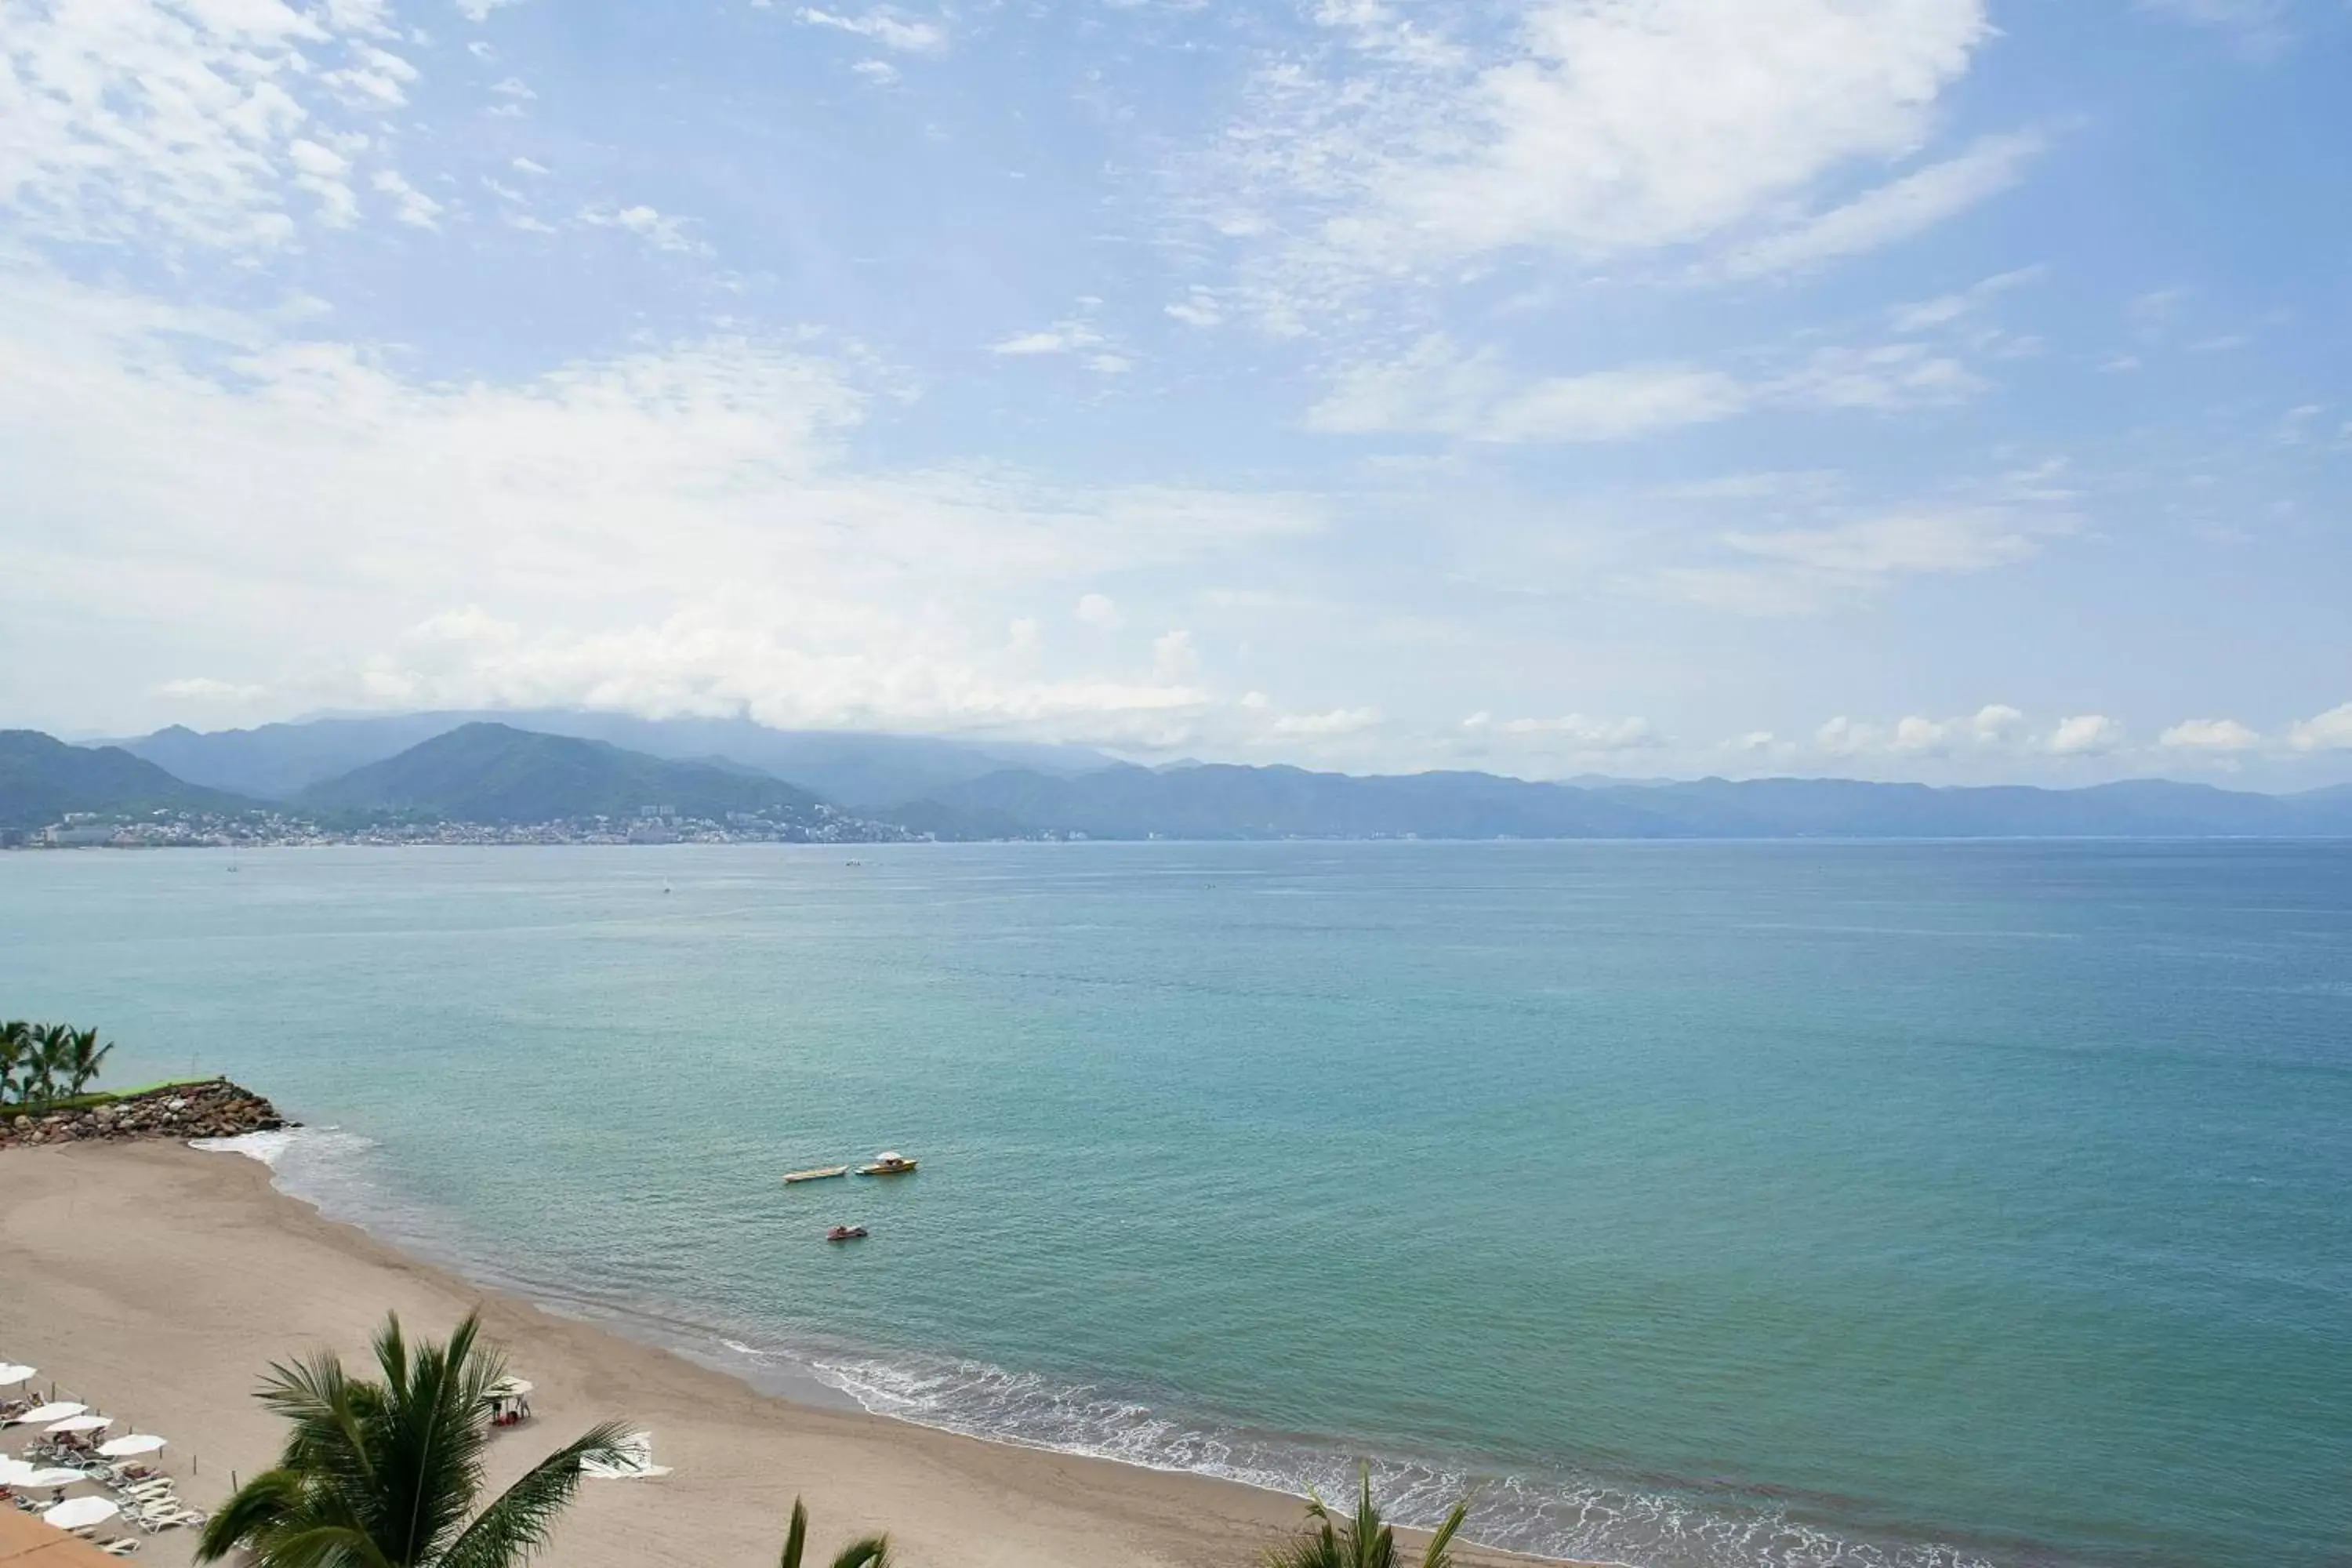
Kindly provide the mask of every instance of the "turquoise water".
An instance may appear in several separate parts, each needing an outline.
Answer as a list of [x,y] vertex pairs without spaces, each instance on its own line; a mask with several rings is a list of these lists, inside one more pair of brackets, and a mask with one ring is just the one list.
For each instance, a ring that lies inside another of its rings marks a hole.
[[[1667,1568],[1901,1564],[2345,1564],[2352,1547],[2352,845],[1398,845],[903,847],[845,851],[781,847],[276,852],[0,856],[0,1012],[101,1022],[121,1044],[117,1079],[226,1070],[322,1128],[286,1153],[280,1178],[338,1214],[778,1386],[817,1387],[908,1418],[1287,1485],[1334,1481],[1361,1452],[1407,1513],[1478,1482],[1475,1533],[1507,1544]],[[890,1145],[922,1156],[911,1180],[782,1188],[777,1173]],[[815,1239],[837,1217],[866,1221],[875,1238],[848,1250]]]

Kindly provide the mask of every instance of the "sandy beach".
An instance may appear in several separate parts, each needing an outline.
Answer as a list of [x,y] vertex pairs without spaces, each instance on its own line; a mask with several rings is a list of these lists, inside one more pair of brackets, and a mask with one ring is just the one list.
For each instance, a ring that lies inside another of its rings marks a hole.
[[[415,1333],[439,1334],[475,1308],[517,1372],[535,1382],[535,1421],[495,1440],[494,1485],[598,1419],[622,1418],[654,1433],[656,1460],[675,1471],[661,1479],[588,1483],[543,1562],[569,1568],[641,1568],[646,1563],[772,1564],[795,1494],[813,1510],[813,1561],[856,1535],[885,1529],[909,1568],[1243,1567],[1301,1516],[1297,1501],[1237,1484],[983,1442],[856,1413],[821,1409],[768,1396],[717,1372],[490,1292],[411,1258],[275,1191],[262,1163],[167,1143],[0,1152],[0,1352],[32,1362],[64,1394],[173,1442],[161,1457],[192,1504],[205,1508],[275,1458],[281,1428],[250,1396],[268,1363],[322,1344],[364,1364],[369,1336],[390,1309]],[[179,1530],[149,1538],[137,1561],[176,1567],[191,1561],[193,1536]],[[1529,1561],[1471,1553],[1468,1562]]]

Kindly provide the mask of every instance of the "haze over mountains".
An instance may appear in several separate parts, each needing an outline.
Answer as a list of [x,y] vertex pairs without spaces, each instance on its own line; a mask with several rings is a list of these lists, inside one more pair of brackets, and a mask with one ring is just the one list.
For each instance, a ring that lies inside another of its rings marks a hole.
[[495,722],[523,731],[604,742],[656,758],[685,762],[720,757],[792,782],[834,804],[860,807],[900,802],[1010,767],[1058,774],[1109,766],[1112,759],[1085,749],[1015,742],[981,743],[921,736],[772,730],[745,720],[645,720],[627,715],[560,710],[447,711],[320,720],[201,733],[178,725],[115,743],[187,781],[262,799],[292,801],[306,789],[472,722]]
[[302,790],[293,805],[325,816],[376,813],[498,826],[599,816],[626,818],[657,807],[688,817],[718,820],[739,813],[805,826],[818,818],[820,803],[813,794],[765,773],[736,766],[666,761],[596,741],[532,732],[493,722],[473,722],[431,738],[394,755]]
[[[376,814],[495,825],[630,815],[657,805],[713,821],[736,812],[804,826],[826,805],[862,818],[944,838],[1610,837],[2352,837],[2352,785],[2274,796],[2158,780],[2063,791],[2020,786],[1960,788],[1822,779],[1539,783],[1472,772],[1360,777],[1298,769],[1186,763],[1150,770],[1075,748],[998,746],[937,738],[774,731],[743,721],[652,721],[571,713],[563,735],[534,728],[544,716],[422,714],[280,725],[203,735],[176,727],[117,746],[72,747],[32,731],[0,731],[0,826],[32,829],[70,812],[226,811],[261,806],[323,818]],[[646,740],[643,749],[576,733],[588,727]]]
[[194,784],[119,747],[76,747],[34,731],[0,730],[0,829],[23,831],[43,827],[73,812],[135,814],[157,810],[238,811],[256,804],[230,794]]

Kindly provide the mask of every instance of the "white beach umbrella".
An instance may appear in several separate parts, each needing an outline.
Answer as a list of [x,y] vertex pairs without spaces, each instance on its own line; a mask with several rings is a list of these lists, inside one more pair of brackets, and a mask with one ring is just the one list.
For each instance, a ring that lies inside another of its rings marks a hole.
[[19,1483],[23,1479],[37,1473],[37,1468],[21,1459],[0,1454],[0,1486],[12,1486]]
[[43,1423],[82,1414],[89,1408],[86,1405],[69,1402],[58,1402],[41,1405],[11,1418],[11,1424]]
[[44,1511],[40,1516],[47,1522],[61,1530],[76,1530],[94,1525],[115,1516],[120,1510],[118,1505],[110,1500],[100,1497],[85,1497],[67,1500]]
[[101,1430],[112,1425],[111,1418],[98,1415],[76,1414],[47,1425],[46,1431],[50,1434],[77,1434]]
[[166,1438],[148,1434],[131,1434],[109,1441],[100,1446],[97,1451],[101,1457],[112,1458],[128,1458],[152,1453],[166,1446]]
[[0,1387],[10,1387],[27,1381],[38,1374],[32,1366],[0,1362]]
[[51,1489],[63,1488],[91,1478],[79,1470],[61,1467],[36,1469],[7,1484],[22,1489]]

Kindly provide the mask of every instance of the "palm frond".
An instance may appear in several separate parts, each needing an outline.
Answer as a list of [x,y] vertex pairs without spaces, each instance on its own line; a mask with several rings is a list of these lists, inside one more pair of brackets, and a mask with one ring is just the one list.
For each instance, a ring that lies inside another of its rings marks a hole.
[[1466,1520],[1472,1500],[1466,1497],[1456,1502],[1433,1535],[1423,1555],[1422,1568],[1454,1568],[1450,1545]]
[[489,1429],[468,1366],[479,1321],[469,1316],[444,1344],[409,1346],[394,1316],[377,1338],[377,1360],[384,1374],[382,1410],[371,1424],[377,1475],[373,1494],[383,1503],[376,1538],[395,1563],[430,1563],[461,1526],[483,1484],[482,1459]]
[[780,1568],[801,1568],[807,1533],[808,1515],[803,1500],[796,1496],[793,1506],[787,1534],[782,1555]]
[[872,1536],[856,1541],[838,1553],[834,1560],[831,1568],[888,1568],[887,1536]]
[[627,1428],[623,1423],[604,1423],[546,1458],[481,1511],[436,1560],[436,1568],[507,1568],[546,1544],[557,1517],[577,1490],[583,1460],[593,1458],[610,1462],[620,1458]]
[[301,1504],[303,1490],[300,1476],[291,1469],[277,1468],[254,1476],[213,1511],[199,1538],[194,1559],[199,1564],[217,1562],[257,1535],[285,1520]]

